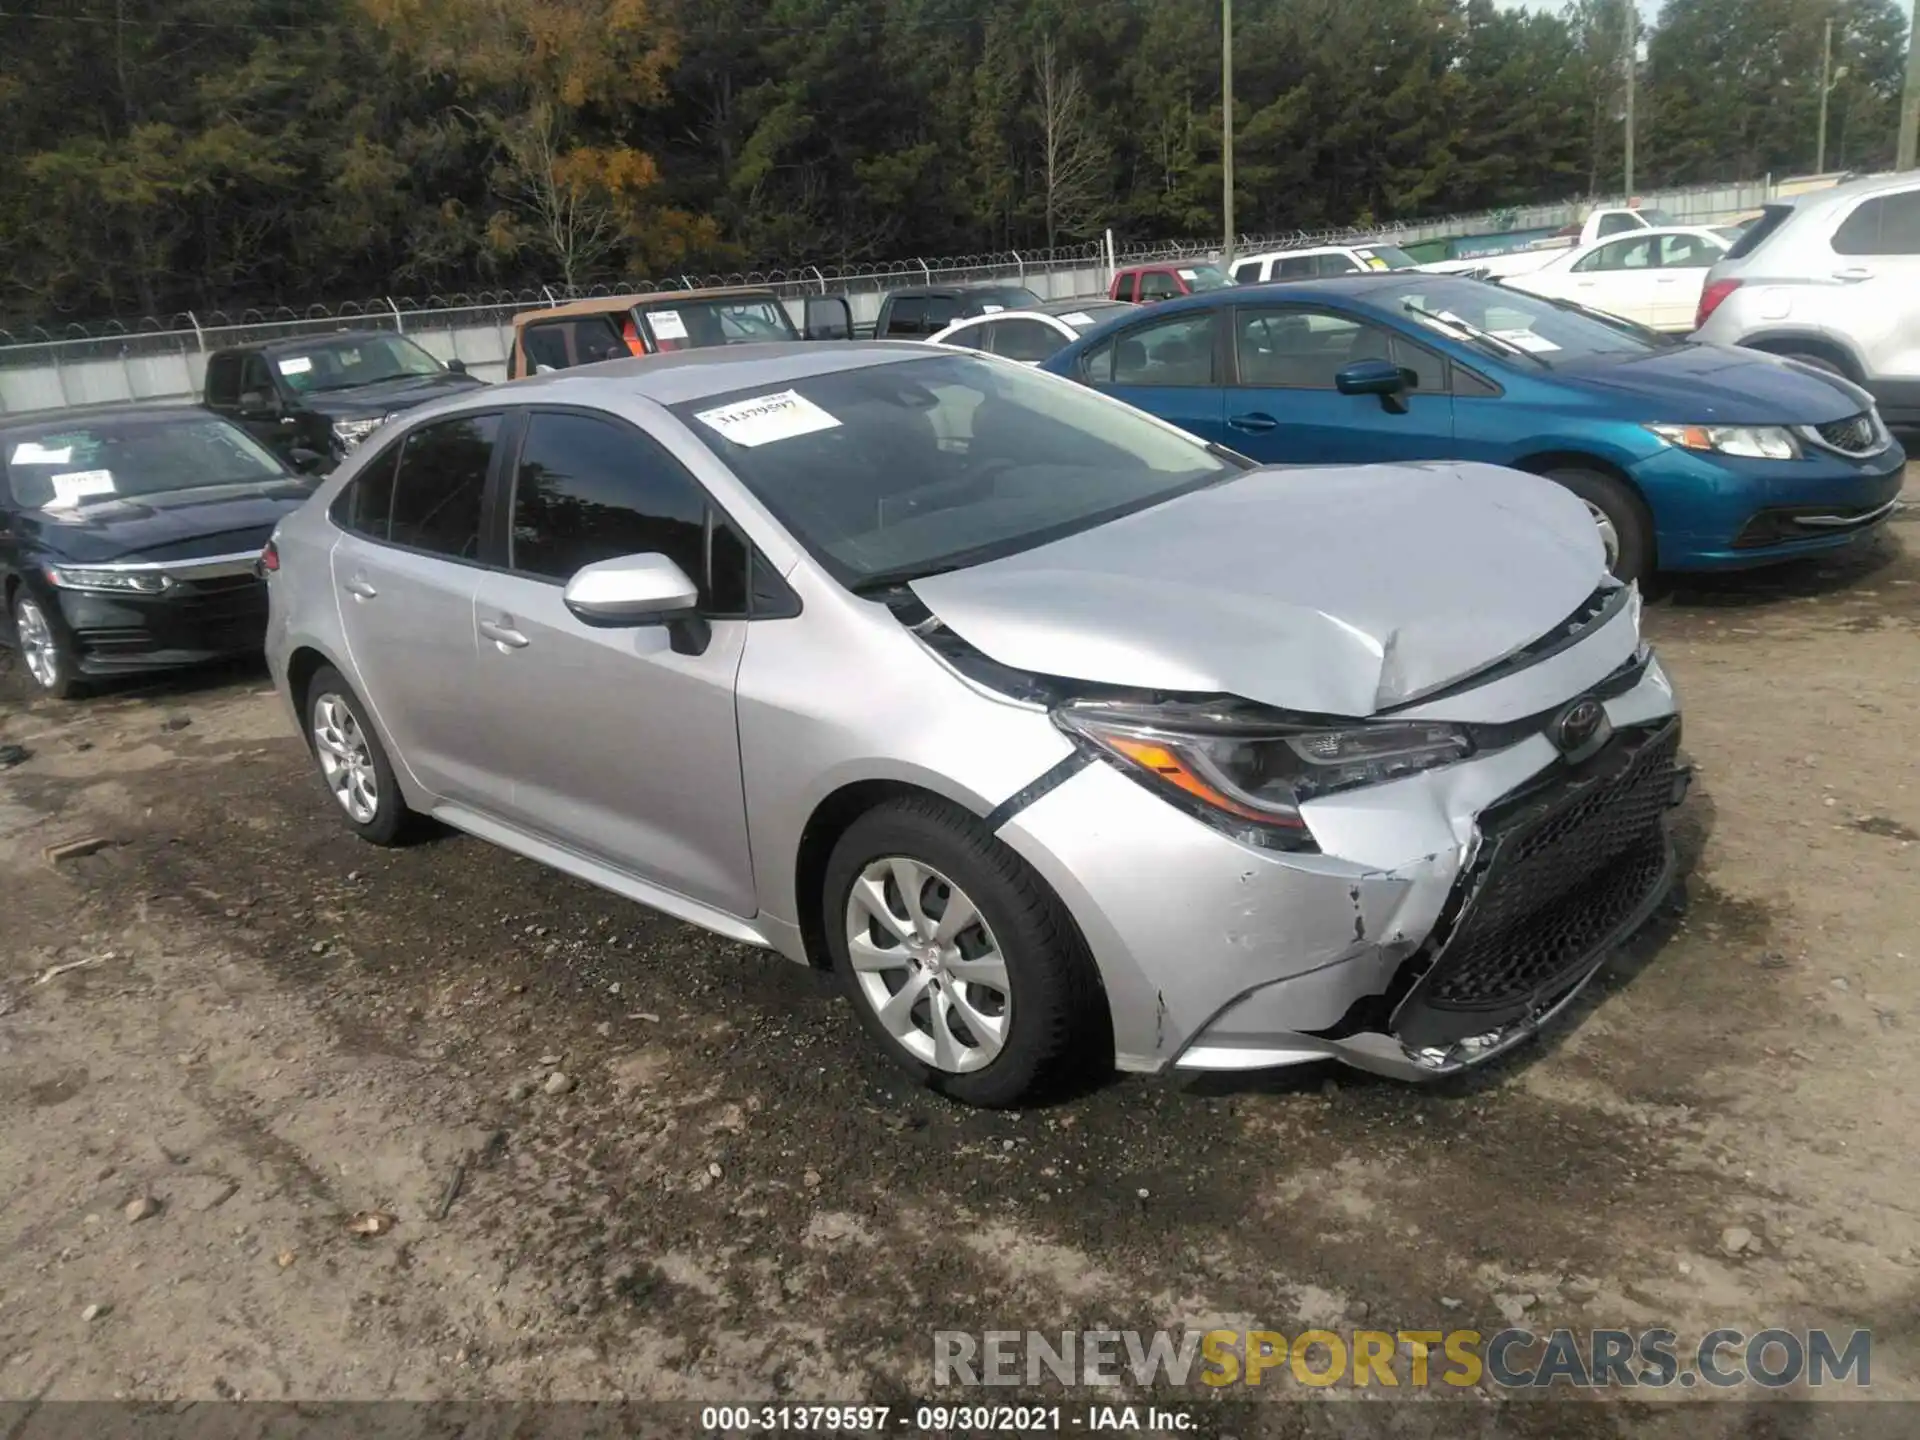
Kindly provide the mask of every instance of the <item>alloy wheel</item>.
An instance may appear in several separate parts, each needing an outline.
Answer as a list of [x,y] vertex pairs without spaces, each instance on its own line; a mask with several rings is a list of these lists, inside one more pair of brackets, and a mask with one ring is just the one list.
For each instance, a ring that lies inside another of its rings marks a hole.
[[1620,553],[1620,540],[1617,528],[1612,518],[1596,503],[1583,497],[1583,501],[1595,523],[1603,544],[1607,567],[1610,572],[1617,569]]
[[317,756],[327,784],[349,818],[358,825],[372,824],[379,807],[379,786],[370,746],[352,710],[340,695],[327,693],[314,703],[312,729]]
[[47,618],[34,599],[22,595],[16,605],[16,626],[21,653],[30,674],[43,689],[54,690],[60,680],[57,642]]
[[1014,1005],[1005,959],[989,926],[969,897],[946,876],[922,862],[903,856],[888,856],[866,864],[847,897],[845,918],[848,954],[858,991],[890,1036],[918,1060],[942,1072],[960,1074],[980,1070],[994,1061],[1006,1043]]

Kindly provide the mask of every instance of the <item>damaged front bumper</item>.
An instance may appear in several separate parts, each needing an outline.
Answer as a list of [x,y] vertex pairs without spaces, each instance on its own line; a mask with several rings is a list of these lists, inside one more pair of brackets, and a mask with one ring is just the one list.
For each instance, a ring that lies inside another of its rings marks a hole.
[[1542,733],[1441,770],[1315,802],[1309,817],[1322,854],[1271,854],[1236,842],[1176,811],[1106,765],[1095,763],[1012,819],[999,833],[1062,894],[1085,934],[1105,981],[1120,1068],[1144,1071],[1257,1069],[1329,1059],[1399,1079],[1430,1080],[1488,1061],[1528,1038],[1565,1008],[1616,946],[1645,922],[1671,887],[1675,869],[1666,816],[1686,791],[1672,690],[1656,661],[1648,660],[1635,685],[1604,702],[1615,736],[1599,753],[1570,766]]

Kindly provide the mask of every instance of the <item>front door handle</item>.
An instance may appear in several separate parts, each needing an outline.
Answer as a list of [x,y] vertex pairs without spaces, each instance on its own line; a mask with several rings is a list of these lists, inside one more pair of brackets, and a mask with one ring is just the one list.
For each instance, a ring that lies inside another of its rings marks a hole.
[[1251,412],[1230,417],[1227,423],[1230,428],[1245,432],[1263,432],[1275,429],[1279,422],[1270,415],[1260,412]]
[[1834,272],[1834,278],[1846,282],[1857,282],[1872,279],[1874,272],[1869,268],[1862,266],[1856,266],[1841,269]]
[[379,591],[369,582],[361,577],[356,576],[346,581],[343,588],[360,600],[375,598]]
[[477,623],[480,633],[505,649],[514,649],[525,648],[530,642],[528,637],[504,621],[481,620]]

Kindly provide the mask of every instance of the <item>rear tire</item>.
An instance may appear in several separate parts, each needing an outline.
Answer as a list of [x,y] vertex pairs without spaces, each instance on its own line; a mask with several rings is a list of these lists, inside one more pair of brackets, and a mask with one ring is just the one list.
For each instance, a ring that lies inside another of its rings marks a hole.
[[1651,517],[1639,497],[1626,482],[1602,471],[1580,467],[1559,467],[1543,472],[1545,476],[1583,500],[1593,516],[1607,550],[1609,570],[1622,581],[1644,581],[1650,578],[1656,555]]
[[418,831],[420,817],[407,806],[378,736],[367,721],[365,708],[336,669],[324,665],[310,678],[303,706],[307,738],[323,780],[350,828],[361,838],[380,846],[399,845]]
[[1105,1073],[1111,1066],[1111,1029],[1096,968],[1064,906],[1038,875],[967,813],[929,795],[888,801],[855,820],[835,846],[824,873],[824,912],[832,963],[864,1026],[899,1066],[928,1088],[968,1104],[1002,1108]]

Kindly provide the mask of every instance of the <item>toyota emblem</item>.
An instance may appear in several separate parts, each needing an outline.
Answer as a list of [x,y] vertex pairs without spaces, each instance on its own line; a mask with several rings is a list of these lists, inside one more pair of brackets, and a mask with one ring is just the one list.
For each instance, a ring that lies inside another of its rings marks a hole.
[[1550,728],[1550,737],[1558,749],[1570,759],[1581,759],[1600,747],[1612,732],[1604,709],[1598,701],[1588,697],[1576,701],[1558,716]]

